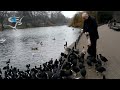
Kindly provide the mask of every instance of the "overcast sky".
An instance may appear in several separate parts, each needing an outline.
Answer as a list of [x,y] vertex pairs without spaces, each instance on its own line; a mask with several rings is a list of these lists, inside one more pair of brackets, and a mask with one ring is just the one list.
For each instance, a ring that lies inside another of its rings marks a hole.
[[80,11],[62,11],[62,14],[64,14],[64,16],[71,18],[78,12]]

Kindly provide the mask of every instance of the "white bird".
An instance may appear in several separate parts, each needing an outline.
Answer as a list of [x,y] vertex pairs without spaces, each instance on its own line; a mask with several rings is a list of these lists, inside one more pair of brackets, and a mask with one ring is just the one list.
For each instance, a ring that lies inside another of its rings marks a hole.
[[[24,16],[20,19],[15,19],[18,20],[15,25],[16,26],[6,25],[4,26],[8,26],[16,30],[17,25],[22,25],[21,19],[22,20]],[[7,21],[12,22],[11,19],[13,17],[11,17],[7,19],[9,20]],[[20,17],[15,17],[18,18]]]
[[1,38],[0,43],[4,43],[6,40],[7,39],[2,39]]

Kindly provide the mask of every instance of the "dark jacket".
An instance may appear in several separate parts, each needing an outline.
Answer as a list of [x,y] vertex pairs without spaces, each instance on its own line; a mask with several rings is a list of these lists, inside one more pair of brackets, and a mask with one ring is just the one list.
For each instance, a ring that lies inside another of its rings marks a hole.
[[96,21],[95,18],[94,18],[90,16],[89,16],[87,20],[84,21],[83,30],[83,32],[89,32],[91,40],[92,39],[99,39],[98,31],[97,30],[98,26]]

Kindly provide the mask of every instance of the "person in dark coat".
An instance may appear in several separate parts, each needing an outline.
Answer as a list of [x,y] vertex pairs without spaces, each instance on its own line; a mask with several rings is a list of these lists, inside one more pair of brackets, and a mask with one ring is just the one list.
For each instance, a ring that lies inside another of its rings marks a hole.
[[91,42],[89,46],[88,44],[88,51],[87,49],[88,54],[90,54],[92,56],[96,57],[96,47],[97,39],[99,39],[98,31],[97,30],[98,26],[96,21],[95,18],[89,15],[87,14],[89,13],[84,12],[83,14],[82,12],[82,17],[84,21],[83,29],[83,33],[87,36],[89,35],[90,39],[90,43]]

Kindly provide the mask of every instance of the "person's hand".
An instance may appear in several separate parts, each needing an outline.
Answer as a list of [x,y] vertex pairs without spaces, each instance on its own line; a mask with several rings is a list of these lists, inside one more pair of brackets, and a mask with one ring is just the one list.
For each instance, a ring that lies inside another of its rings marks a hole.
[[91,42],[89,37],[87,41],[88,41],[88,46],[91,46]]
[[85,32],[85,35],[88,36],[89,34],[89,32]]

